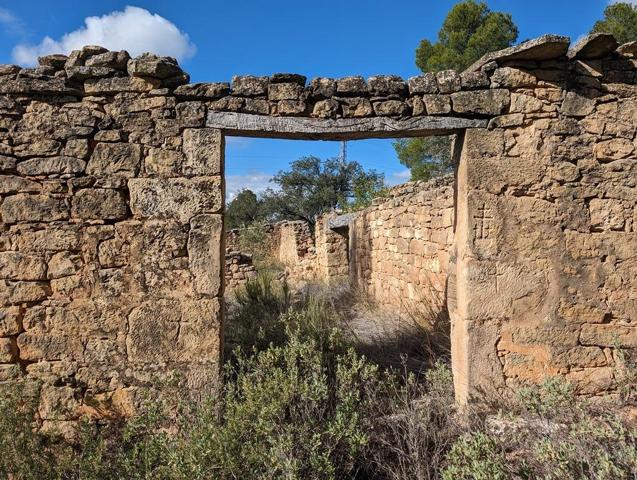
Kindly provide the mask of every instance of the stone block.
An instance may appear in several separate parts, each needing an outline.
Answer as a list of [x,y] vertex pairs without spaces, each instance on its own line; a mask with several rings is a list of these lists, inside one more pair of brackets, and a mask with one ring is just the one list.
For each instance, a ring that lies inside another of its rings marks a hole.
[[7,195],[15,193],[35,193],[40,192],[42,186],[38,183],[28,179],[13,175],[0,175],[0,195]]
[[201,127],[204,125],[206,113],[206,108],[204,102],[192,101],[187,102],[182,102],[176,105],[176,116],[177,120],[182,127]]
[[345,77],[336,80],[336,95],[353,96],[360,96],[368,94],[368,88],[366,82],[362,76],[351,76]]
[[314,106],[313,110],[312,115],[319,118],[332,118],[336,116],[339,110],[340,104],[335,100],[330,98],[326,100],[319,100]]
[[510,104],[510,94],[508,90],[502,89],[489,89],[491,90],[460,92],[453,93],[451,96],[454,111],[461,114],[499,115],[505,112],[508,108]]
[[625,225],[624,209],[622,204],[619,200],[609,199],[595,199],[591,200],[589,204],[591,226],[595,231],[623,230]]
[[90,175],[100,176],[117,175],[130,178],[136,176],[139,170],[141,161],[141,149],[140,145],[128,143],[98,143],[95,147],[87,166],[86,172]]
[[91,95],[114,94],[122,92],[127,92],[140,93],[150,91],[159,87],[161,83],[159,79],[131,77],[114,77],[110,78],[91,78],[84,81],[84,90],[86,94]]
[[516,68],[508,67],[501,67],[494,71],[491,77],[491,86],[495,88],[514,88],[533,87],[538,84],[538,79],[531,73]]
[[296,83],[270,83],[268,90],[268,98],[270,101],[293,100],[299,100],[303,91],[303,87]]
[[87,220],[117,220],[126,218],[128,212],[125,195],[120,191],[109,189],[82,189],[73,196],[71,212],[72,217]]
[[336,80],[329,78],[319,77],[315,78],[311,81],[310,88],[311,96],[316,99],[330,99],[335,95],[336,91]]
[[195,291],[201,295],[210,296],[220,296],[221,280],[223,273],[223,221],[221,215],[198,215],[191,219],[188,241],[189,268],[193,275]]
[[14,336],[19,334],[22,330],[21,320],[22,314],[22,309],[18,306],[8,307],[0,308],[0,337]]
[[451,103],[449,95],[429,94],[424,94],[423,96],[423,100],[428,115],[442,115],[447,114],[451,112]]
[[69,218],[69,209],[64,199],[55,198],[44,195],[17,194],[5,198],[2,204],[2,220],[7,224],[22,222],[50,222],[60,220],[64,220]]
[[46,299],[49,294],[49,290],[45,283],[33,282],[27,282],[23,281],[13,282],[4,280],[0,280],[0,301],[6,305],[37,302]]
[[439,93],[447,94],[459,91],[461,88],[461,79],[459,74],[454,70],[445,70],[436,73],[436,80],[438,87]]
[[267,77],[245,76],[234,76],[232,79],[232,86],[231,84],[232,95],[249,97],[266,95],[268,90],[269,78]]
[[436,77],[435,73],[426,73],[423,75],[412,77],[408,80],[409,93],[412,95],[421,94],[433,94],[438,93],[438,85],[436,81]]
[[184,157],[182,153],[177,151],[164,148],[157,148],[151,147],[149,150],[147,155],[144,160],[144,168],[146,175],[153,176],[159,176],[170,177],[179,176],[181,173]]
[[160,79],[165,79],[178,76],[183,73],[176,60],[171,57],[162,57],[149,53],[145,53],[127,62],[127,69],[130,76],[137,77],[150,77]]
[[408,106],[403,101],[395,100],[386,100],[388,101],[376,102],[373,103],[374,112],[379,116],[403,116],[408,114],[409,110]]
[[383,75],[381,76],[372,76],[367,81],[369,91],[372,96],[383,96],[396,95],[403,96],[407,93],[408,89],[407,85],[401,77],[393,75]]
[[58,157],[40,158],[34,158],[24,161],[18,163],[17,168],[18,173],[27,176],[50,175],[75,174],[84,172],[86,166],[86,162],[78,158],[63,156]]
[[614,138],[614,139],[603,141],[596,144],[593,148],[593,152],[597,160],[604,163],[622,159],[629,157],[635,150],[634,144],[629,140],[621,138]]
[[220,175],[223,163],[224,148],[222,135],[220,130],[208,128],[202,128],[200,129],[185,129],[183,135],[183,150],[185,157],[182,168],[183,175],[191,176],[201,176]]
[[14,362],[17,357],[17,350],[16,345],[14,340],[10,338],[0,338],[0,363],[10,363]]
[[47,278],[52,279],[69,276],[75,274],[82,267],[82,260],[79,255],[69,252],[58,252],[51,256],[51,257],[48,261]]
[[568,91],[560,108],[562,114],[574,117],[583,117],[592,113],[595,108],[595,101],[593,98],[589,98],[574,91]]
[[341,98],[340,100],[344,119],[345,118],[350,118],[367,117],[373,115],[373,109],[371,103],[367,98]]
[[221,211],[223,199],[222,195],[221,180],[217,177],[194,177],[189,179],[179,178],[169,179],[159,178],[129,179],[130,207],[136,218],[174,219],[182,223],[188,223],[194,216],[204,213],[217,213]]
[[43,258],[39,256],[23,254],[19,252],[0,252],[0,278],[12,280],[25,280],[29,281],[44,280],[46,277],[46,265]]
[[294,116],[303,114],[306,110],[306,105],[304,101],[300,100],[282,100],[277,103],[277,114],[284,116]]

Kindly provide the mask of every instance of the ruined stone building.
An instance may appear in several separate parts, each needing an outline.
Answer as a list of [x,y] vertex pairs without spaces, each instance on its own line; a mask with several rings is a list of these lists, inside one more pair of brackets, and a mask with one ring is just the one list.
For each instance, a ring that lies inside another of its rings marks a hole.
[[384,303],[401,298],[419,299],[426,284],[441,291],[452,318],[452,357],[457,399],[463,403],[482,387],[503,390],[554,375],[566,377],[584,395],[614,392],[618,348],[637,347],[637,44],[619,46],[609,35],[594,35],[569,48],[569,39],[548,35],[487,56],[462,73],[446,71],[403,80],[395,76],[319,78],[307,83],[302,75],[280,74],[269,77],[235,77],[231,83],[190,83],[173,59],[146,54],[131,60],[126,52],[110,52],[98,47],[42,58],[37,69],[0,66],[0,303],[0,380],[15,375],[42,382],[39,418],[47,426],[105,409],[129,411],[139,388],[177,371],[185,392],[207,388],[220,360],[223,321],[221,303],[224,291],[224,139],[225,135],[315,139],[387,138],[455,134],[455,176],[426,186],[408,185],[351,219],[327,219],[317,228],[315,254],[317,274],[325,279],[351,277]]

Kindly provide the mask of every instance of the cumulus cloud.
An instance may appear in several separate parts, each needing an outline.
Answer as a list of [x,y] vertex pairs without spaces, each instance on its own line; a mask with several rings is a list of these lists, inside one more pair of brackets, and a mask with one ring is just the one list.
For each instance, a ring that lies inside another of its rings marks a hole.
[[255,171],[240,175],[226,175],[226,197],[227,201],[233,200],[240,191],[244,189],[249,189],[258,194],[264,192],[268,187],[272,188],[273,184],[270,181],[273,175],[262,172]]
[[170,21],[160,16],[142,8],[127,5],[123,11],[115,11],[100,17],[96,16],[88,17],[84,20],[84,26],[64,35],[58,40],[53,39],[47,35],[38,45],[20,44],[13,49],[12,55],[15,62],[24,65],[36,65],[38,56],[54,53],[68,53],[85,45],[100,45],[111,50],[126,50],[133,56],[149,51],[153,53],[175,57],[180,61],[192,57],[196,51],[196,47],[190,40],[187,34],[181,31]]

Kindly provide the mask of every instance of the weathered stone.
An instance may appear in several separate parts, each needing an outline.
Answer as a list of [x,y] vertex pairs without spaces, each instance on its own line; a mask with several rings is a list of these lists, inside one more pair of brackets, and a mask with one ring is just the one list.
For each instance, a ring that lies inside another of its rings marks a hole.
[[595,100],[591,98],[588,98],[574,91],[568,91],[560,108],[562,114],[575,117],[583,117],[592,113],[595,107]]
[[17,350],[16,345],[14,340],[9,338],[0,338],[0,363],[12,363],[17,357]]
[[22,330],[21,320],[22,314],[21,308],[17,306],[8,307],[0,308],[0,337],[5,337],[19,334]]
[[637,348],[637,328],[633,327],[608,324],[583,324],[580,336],[580,342],[584,345],[592,345],[604,347]]
[[122,192],[116,190],[106,189],[84,189],[79,191],[73,196],[71,212],[72,217],[87,220],[116,220],[126,218],[127,214],[127,208],[126,199]]
[[620,201],[609,199],[592,199],[589,204],[590,210],[590,215],[591,227],[596,230],[608,231],[609,230],[623,230],[625,223],[624,209]]
[[461,89],[461,80],[459,74],[454,70],[444,70],[436,73],[436,80],[438,87],[439,92],[444,94],[456,92]]
[[15,158],[9,157],[2,155],[0,155],[0,171],[5,172],[11,171],[15,170],[16,164],[16,162]]
[[23,280],[30,281],[42,280],[46,278],[46,264],[41,256],[26,255],[18,252],[0,252],[0,278],[12,280]]
[[173,176],[177,176],[181,173],[184,157],[182,153],[174,150],[170,150],[163,148],[150,148],[144,162],[144,167],[146,175]]
[[617,54],[628,57],[633,58],[637,57],[637,41],[627,42],[627,43],[623,44],[617,48]]
[[82,267],[82,260],[79,255],[69,252],[58,252],[51,256],[48,262],[47,278],[51,279],[55,279],[68,276],[73,275]]
[[492,118],[489,122],[488,129],[498,128],[507,128],[514,127],[522,125],[524,119],[524,115],[520,113],[516,113],[499,116]]
[[304,87],[307,80],[305,76],[297,74],[289,73],[274,73],[270,79],[270,83],[295,83],[302,87]]
[[192,99],[211,100],[220,98],[229,94],[230,92],[230,87],[229,83],[195,83],[191,84],[181,85],[174,90],[175,97],[186,99]]
[[408,106],[404,102],[397,100],[388,100],[381,102],[374,102],[373,106],[375,114],[379,116],[402,116],[407,115],[409,111]]
[[54,198],[44,195],[17,194],[5,198],[2,204],[2,220],[6,223],[29,222],[47,222],[68,219],[69,215],[68,207],[63,199]]
[[127,62],[127,69],[130,76],[137,77],[150,77],[160,79],[165,79],[177,76],[183,73],[176,60],[171,57],[162,57],[148,53],[145,53]]
[[18,157],[45,156],[53,156],[59,153],[61,143],[59,141],[53,140],[40,139],[32,142],[14,147],[14,154]]
[[468,71],[477,71],[486,65],[492,62],[498,64],[506,61],[517,60],[548,60],[560,58],[567,53],[570,43],[570,37],[548,34],[522,43],[518,45],[494,52],[488,53],[465,70]]
[[348,77],[344,77],[336,80],[336,95],[354,96],[358,96],[365,95],[368,93],[368,88],[363,77],[361,76],[352,76]]
[[451,103],[450,96],[446,95],[434,94],[429,95],[423,95],[423,101],[425,105],[426,109],[428,115],[438,115],[447,114],[451,112]]
[[580,40],[570,48],[567,54],[569,59],[596,59],[605,57],[614,52],[619,45],[612,34],[604,33],[593,33],[595,34],[590,34]]
[[312,115],[319,118],[334,118],[338,114],[340,105],[335,99],[331,99],[317,101],[314,106]]
[[92,78],[105,78],[114,76],[117,70],[107,67],[74,66],[66,69],[67,78],[72,82],[80,82]]
[[538,85],[538,79],[532,74],[516,68],[507,67],[503,67],[495,70],[491,77],[491,85],[495,88],[513,88],[532,87]]
[[222,250],[223,222],[221,215],[199,215],[191,218],[188,242],[189,266],[194,278],[194,288],[197,293],[208,296],[216,296],[220,295],[223,252]]
[[[488,115],[499,115],[505,112],[508,108],[510,104],[510,94],[508,90],[502,89],[490,89],[490,90],[466,92],[457,92],[451,95],[451,99],[453,104],[453,110],[458,113],[466,113]],[[428,106],[426,111],[430,112]]]
[[0,175],[0,195],[6,195],[14,193],[36,193],[41,190],[41,186],[39,183],[14,175]]
[[173,179],[154,178],[129,180],[130,200],[130,206],[135,218],[175,219],[182,223],[188,223],[194,216],[205,213],[218,213],[222,207],[221,183],[219,177],[194,177],[190,179],[177,178]]
[[282,100],[277,103],[277,113],[280,115],[285,115],[292,116],[299,115],[305,112],[306,106],[305,102],[301,100]]
[[63,69],[68,58],[66,55],[58,54],[53,54],[49,55],[38,57],[38,61],[39,65],[44,66],[49,66],[59,70]]
[[114,77],[112,78],[87,79],[84,83],[84,89],[87,94],[95,95],[108,94],[113,94],[123,92],[147,92],[160,86],[160,80],[149,78],[125,77]]
[[32,303],[39,302],[46,299],[49,294],[49,290],[46,285],[46,284],[38,282],[27,282],[23,281],[13,282],[4,280],[0,280],[0,302],[6,305],[15,305],[25,303]]
[[268,96],[269,100],[273,101],[288,100],[298,100],[300,97],[302,92],[302,88],[299,84],[295,83],[271,83],[268,87]]
[[270,104],[267,99],[261,98],[245,98],[243,104],[242,111],[245,111],[247,113],[254,113],[264,115],[270,114]]
[[232,94],[238,96],[249,96],[247,97],[267,95],[269,82],[269,77],[243,76],[234,76],[232,79],[232,87],[231,85]]
[[182,169],[183,175],[194,176],[221,175],[223,149],[224,149],[222,136],[220,131],[216,129],[204,128],[202,129],[185,129],[183,136],[183,150],[185,157]]
[[67,142],[63,152],[65,156],[69,157],[73,157],[81,159],[87,158],[89,154],[89,144],[87,139],[69,139]]
[[190,101],[188,102],[184,102],[177,104],[176,109],[177,119],[183,127],[201,127],[204,123],[206,112],[205,104],[201,102]]
[[121,142],[126,140],[126,137],[123,131],[119,130],[103,130],[96,133],[94,137],[95,141],[100,142]]
[[126,70],[130,56],[127,51],[111,51],[93,55],[85,61],[85,65],[89,67],[107,67],[119,70]]
[[19,174],[27,176],[50,175],[72,174],[83,173],[86,167],[86,162],[80,159],[66,156],[58,156],[60,157],[39,158],[35,158],[17,163],[17,170]]
[[617,138],[598,143],[594,146],[593,151],[596,159],[601,162],[611,162],[625,158],[631,155],[635,149],[633,142],[626,139]]
[[320,99],[330,99],[335,95],[336,91],[336,80],[329,78],[320,77],[312,79],[310,86],[310,91],[313,98]]
[[418,76],[411,77],[408,81],[409,91],[411,95],[420,94],[433,94],[438,93],[438,86],[435,73],[426,73],[426,74]]
[[470,90],[474,89],[485,88],[489,88],[489,79],[485,72],[480,71],[475,72],[465,72],[460,75],[462,89]]
[[362,117],[371,116],[373,113],[373,109],[371,103],[368,99],[362,98],[342,98],[340,100],[344,119],[345,118],[358,117]]
[[126,177],[132,177],[136,175],[139,170],[141,161],[141,149],[139,145],[127,143],[98,143],[95,147],[86,168],[86,173],[97,176],[114,175],[120,175]]
[[542,111],[544,105],[542,101],[535,97],[530,95],[518,93],[511,93],[511,98],[510,113],[533,113]]
[[368,78],[367,82],[371,96],[381,96],[398,95],[403,96],[409,91],[406,82],[401,77],[393,75],[385,75],[381,76],[373,76]]

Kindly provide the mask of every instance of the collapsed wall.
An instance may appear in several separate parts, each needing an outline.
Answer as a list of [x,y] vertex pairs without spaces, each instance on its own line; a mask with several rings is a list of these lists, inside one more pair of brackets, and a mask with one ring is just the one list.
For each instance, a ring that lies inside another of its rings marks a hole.
[[428,182],[412,182],[392,188],[385,197],[375,200],[373,205],[359,213],[349,224],[349,275],[353,284],[376,300],[380,304],[396,312],[409,314],[422,313],[423,307],[435,311],[446,307],[445,292],[450,253],[453,244],[454,206],[453,176],[447,176]]

